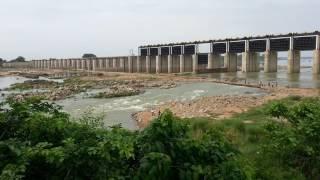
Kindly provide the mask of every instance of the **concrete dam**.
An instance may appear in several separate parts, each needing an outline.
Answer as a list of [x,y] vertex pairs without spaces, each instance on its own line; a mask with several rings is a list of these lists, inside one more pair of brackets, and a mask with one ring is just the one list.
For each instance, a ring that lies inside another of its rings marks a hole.
[[[139,73],[179,73],[190,72],[194,73],[207,72],[235,72],[238,70],[237,65],[237,61],[241,60],[241,72],[256,72],[260,71],[260,62],[258,58],[259,53],[263,53],[264,59],[263,68],[264,72],[277,72],[278,60],[278,52],[288,51],[288,60],[287,69],[288,73],[300,73],[300,67],[301,51],[313,51],[312,73],[316,74],[320,74],[320,32],[317,31],[309,33],[293,33],[277,35],[270,35],[251,37],[225,39],[201,41],[188,42],[164,44],[152,45],[146,45],[138,47],[138,56],[132,56],[103,57],[95,58],[81,58],[59,59],[53,59],[31,60],[29,67],[37,69],[55,69],[76,70],[97,71],[116,72]],[[207,53],[200,53],[198,47],[203,44],[210,45],[210,51]],[[13,67],[18,66],[13,63],[4,63],[3,67]],[[241,59],[239,59],[238,54],[241,54]]]

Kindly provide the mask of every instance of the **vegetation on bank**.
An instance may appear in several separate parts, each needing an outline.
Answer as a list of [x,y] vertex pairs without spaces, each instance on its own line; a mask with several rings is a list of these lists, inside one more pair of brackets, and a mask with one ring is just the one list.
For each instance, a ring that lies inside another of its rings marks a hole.
[[8,90],[25,90],[36,89],[51,88],[59,86],[59,84],[58,82],[43,80],[27,80],[22,83],[18,83],[12,84]]
[[0,114],[0,179],[320,179],[320,159],[320,100],[316,98],[309,98],[291,97],[283,100],[271,102],[263,106],[221,121],[197,118],[193,119],[181,119],[174,117],[170,111],[166,111],[152,122],[150,126],[143,130],[134,132],[123,129],[119,126],[104,128],[97,118],[83,118],[75,122],[71,120],[68,114],[62,112],[60,107],[34,98],[23,101],[9,101],[3,104]]
[[46,102],[40,102],[37,98],[21,102],[8,102],[10,108],[2,111],[0,115],[0,166],[2,179],[122,179],[246,179],[248,175],[238,161],[238,151],[227,142],[219,132],[213,130],[193,138],[191,128],[186,121],[180,121],[173,117],[170,111],[165,112],[147,128],[138,133],[122,129],[117,126],[105,129],[94,125],[98,124],[87,121],[72,122],[67,114],[60,111],[60,107]]
[[144,91],[136,90],[125,90],[123,91],[121,90],[117,92],[110,92],[112,93],[106,92],[100,92],[92,96],[92,98],[109,98],[122,97],[133,96],[141,94]]

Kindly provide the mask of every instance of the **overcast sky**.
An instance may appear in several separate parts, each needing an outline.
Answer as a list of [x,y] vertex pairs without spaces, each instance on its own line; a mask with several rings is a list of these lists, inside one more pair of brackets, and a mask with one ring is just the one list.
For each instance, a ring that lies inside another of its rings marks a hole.
[[208,39],[276,33],[301,32],[320,30],[319,10],[320,6],[320,0],[160,0],[50,0],[0,0],[0,57],[10,60],[20,55],[29,59],[50,58],[79,57],[84,53],[93,53],[99,56],[128,55],[131,48],[137,51],[138,45],[163,43],[181,41],[204,40]]

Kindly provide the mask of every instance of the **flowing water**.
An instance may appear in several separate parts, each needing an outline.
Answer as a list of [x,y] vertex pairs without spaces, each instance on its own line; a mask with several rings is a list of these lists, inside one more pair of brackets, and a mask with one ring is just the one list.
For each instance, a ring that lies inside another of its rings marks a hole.
[[259,81],[265,82],[276,82],[281,85],[284,86],[300,88],[320,88],[320,75],[316,75],[312,73],[312,67],[311,69],[312,62],[312,58],[301,59],[301,64],[300,73],[288,74],[286,68],[287,60],[278,60],[278,72],[272,73],[265,73],[262,71],[258,72],[254,72],[244,73],[240,71],[236,72],[223,73],[219,73],[201,74],[196,76],[210,77],[209,78],[224,80],[231,80],[240,81],[245,80],[254,83],[258,84]]
[[254,88],[227,85],[206,82],[194,83],[182,84],[177,87],[170,89],[149,89],[143,94],[135,96],[116,98],[103,99],[85,98],[80,94],[75,97],[56,102],[63,106],[65,111],[66,111],[75,117],[80,116],[87,110],[91,109],[94,114],[102,114],[106,115],[104,120],[106,125],[122,124],[123,127],[131,129],[136,129],[136,122],[133,121],[131,115],[133,113],[155,105],[159,105],[165,102],[174,100],[179,101],[183,101],[192,100],[203,96],[226,95],[233,95],[246,94],[259,95],[263,93],[259,90]]

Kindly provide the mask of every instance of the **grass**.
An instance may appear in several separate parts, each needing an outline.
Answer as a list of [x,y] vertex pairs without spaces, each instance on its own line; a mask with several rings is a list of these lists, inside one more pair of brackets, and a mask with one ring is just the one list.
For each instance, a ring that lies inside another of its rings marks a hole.
[[[245,160],[256,165],[253,167],[258,167],[257,173],[256,177],[262,177],[268,179],[304,179],[301,174],[294,170],[283,167],[278,163],[277,159],[261,159],[261,156],[259,156],[260,151],[266,139],[265,125],[270,121],[274,121],[275,119],[268,115],[268,108],[276,101],[271,101],[259,107],[254,108],[246,112],[234,115],[233,117],[224,119],[204,118],[195,118],[183,119],[189,121],[193,129],[193,137],[196,138],[200,136],[205,132],[211,129],[216,129],[222,132],[225,136],[232,144],[238,148],[240,152],[243,156]],[[293,105],[300,101],[302,98],[298,96],[291,96],[280,101],[288,105]]]

